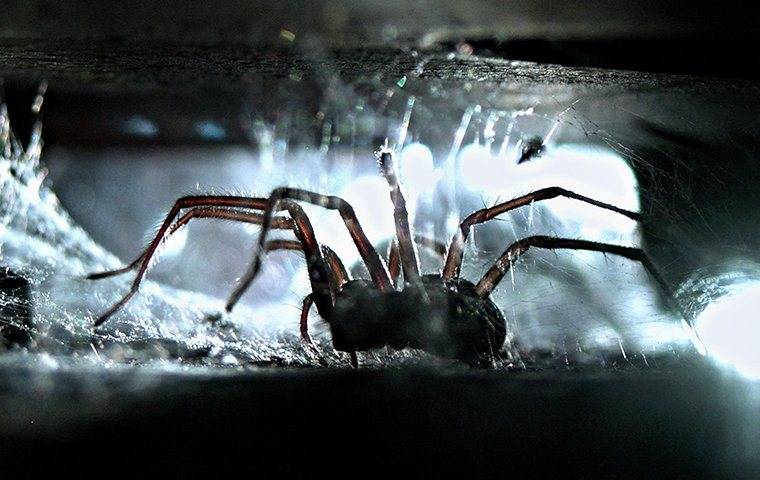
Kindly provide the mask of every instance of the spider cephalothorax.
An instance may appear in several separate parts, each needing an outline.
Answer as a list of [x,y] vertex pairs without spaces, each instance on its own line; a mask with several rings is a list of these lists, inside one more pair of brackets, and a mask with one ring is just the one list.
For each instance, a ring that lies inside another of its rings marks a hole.
[[[128,293],[95,321],[96,326],[102,324],[135,294],[161,241],[194,218],[219,218],[262,225],[257,247],[250,267],[229,298],[225,309],[231,310],[258,274],[264,254],[277,249],[299,250],[304,253],[312,291],[304,300],[301,315],[301,337],[310,344],[307,321],[312,304],[330,328],[334,349],[351,353],[352,363],[356,363],[355,352],[388,346],[398,349],[410,347],[420,349],[441,357],[457,359],[474,364],[489,362],[502,347],[506,336],[506,327],[503,315],[490,298],[490,294],[518,258],[530,248],[587,250],[618,255],[641,263],[669,295],[667,284],[643,251],[637,248],[583,240],[543,236],[531,236],[512,243],[476,284],[459,277],[465,244],[473,227],[514,209],[547,199],[565,197],[638,220],[641,215],[556,187],[541,189],[475,212],[465,218],[447,248],[437,241],[411,235],[405,200],[397,181],[391,151],[383,150],[379,155],[379,166],[390,187],[396,233],[386,266],[366,236],[350,204],[341,198],[296,188],[277,188],[266,198],[230,196],[199,196],[183,197],[176,202],[154,239],[142,255],[123,269],[93,274],[89,278],[101,278],[137,269],[137,274]],[[351,279],[339,257],[328,247],[318,243],[309,219],[297,202],[303,202],[338,211],[370,275],[370,279]],[[446,257],[441,275],[421,275],[414,242]],[[293,230],[295,240],[267,240],[271,229]],[[276,216],[285,210],[289,216]],[[401,275],[404,283],[397,288]]]

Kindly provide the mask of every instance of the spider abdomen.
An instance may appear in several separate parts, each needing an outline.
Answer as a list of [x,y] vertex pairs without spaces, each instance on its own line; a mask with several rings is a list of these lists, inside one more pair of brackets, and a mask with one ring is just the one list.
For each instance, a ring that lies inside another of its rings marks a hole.
[[382,292],[372,287],[362,280],[352,281],[345,285],[336,299],[335,307],[330,318],[326,319],[331,329],[333,344],[338,351],[361,351],[388,346],[398,350],[409,347],[420,349],[441,357],[470,361],[476,361],[484,357],[490,357],[502,347],[506,336],[504,319],[500,311],[489,298],[480,298],[472,292],[473,285],[465,281],[447,285],[439,276],[422,276],[422,287],[407,286],[403,291]]

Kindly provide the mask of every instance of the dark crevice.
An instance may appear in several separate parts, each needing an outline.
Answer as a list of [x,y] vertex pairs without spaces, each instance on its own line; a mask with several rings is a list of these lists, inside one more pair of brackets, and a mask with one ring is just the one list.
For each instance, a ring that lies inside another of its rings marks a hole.
[[755,63],[751,61],[747,52],[757,41],[752,37],[727,37],[701,36],[690,38],[580,40],[553,41],[547,40],[519,40],[503,41],[491,39],[467,41],[476,55],[493,55],[512,60],[518,60],[578,67],[591,67],[728,78],[760,79]]

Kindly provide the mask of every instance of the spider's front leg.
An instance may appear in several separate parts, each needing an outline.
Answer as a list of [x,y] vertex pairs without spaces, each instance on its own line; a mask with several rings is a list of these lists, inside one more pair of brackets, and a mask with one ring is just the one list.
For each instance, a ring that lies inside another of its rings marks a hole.
[[564,197],[576,200],[604,209],[620,214],[637,221],[643,220],[641,214],[616,207],[570,191],[559,187],[541,189],[491,207],[479,210],[471,214],[462,221],[450,244],[442,276],[446,280],[458,280],[462,262],[465,243],[473,226],[491,220],[497,216],[523,206],[539,201],[560,197]]

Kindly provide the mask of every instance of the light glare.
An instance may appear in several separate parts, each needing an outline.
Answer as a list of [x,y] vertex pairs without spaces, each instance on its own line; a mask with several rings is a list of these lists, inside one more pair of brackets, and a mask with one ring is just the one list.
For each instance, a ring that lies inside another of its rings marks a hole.
[[696,330],[712,358],[721,364],[731,367],[745,376],[756,378],[760,378],[760,350],[758,346],[760,342],[760,320],[758,316],[760,309],[760,282],[756,282],[726,295],[708,306],[698,317],[695,323]]
[[[461,178],[468,189],[485,194],[491,200],[512,198],[544,188],[558,186],[582,195],[632,211],[640,211],[638,185],[633,171],[626,161],[615,152],[600,146],[573,144],[549,146],[543,156],[517,165],[514,156],[516,152],[509,152],[505,155],[493,155],[488,147],[474,143],[462,148],[458,157]],[[611,215],[606,211],[572,199],[556,198],[541,204],[556,217],[578,227],[582,236],[602,240],[608,232],[614,233],[613,238],[633,233],[637,222],[619,215]]]
[[181,253],[187,244],[188,234],[188,229],[186,228],[181,228],[166,238],[161,248],[161,255],[165,257],[173,257]]
[[430,149],[426,145],[416,142],[405,146],[400,155],[399,168],[399,174],[400,180],[405,188],[406,194],[413,198],[420,194],[431,190],[440,177],[440,173],[435,169],[433,155]]

